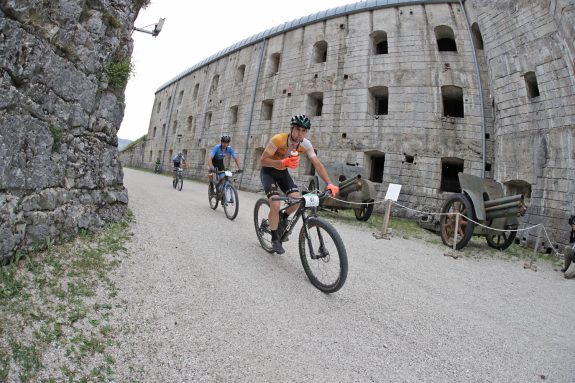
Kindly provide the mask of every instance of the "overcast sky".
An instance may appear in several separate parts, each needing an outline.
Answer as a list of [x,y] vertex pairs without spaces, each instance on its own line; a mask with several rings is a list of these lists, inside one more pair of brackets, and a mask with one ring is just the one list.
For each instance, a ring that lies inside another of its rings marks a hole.
[[155,92],[160,86],[195,64],[237,42],[270,28],[303,16],[343,5],[358,2],[353,0],[290,0],[286,1],[268,0],[229,0],[209,1],[169,0],[152,0],[151,6],[141,11],[134,26],[141,28],[156,23],[160,17],[165,18],[165,24],[158,37],[135,31],[132,36],[134,40],[134,49],[132,60],[134,67],[134,74],[128,83],[126,91],[126,106],[124,118],[118,134],[119,138],[134,140],[147,133]]

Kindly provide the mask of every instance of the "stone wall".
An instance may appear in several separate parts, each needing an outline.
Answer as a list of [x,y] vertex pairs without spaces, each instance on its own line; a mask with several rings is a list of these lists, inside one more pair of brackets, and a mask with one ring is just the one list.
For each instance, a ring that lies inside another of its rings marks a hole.
[[18,249],[26,249],[76,233],[81,229],[97,229],[106,223],[126,217],[128,196],[122,182],[123,172],[118,158],[116,133],[123,117],[124,106],[123,97],[125,82],[117,77],[119,71],[123,73],[129,64],[132,50],[131,30],[138,11],[145,1],[113,0],[66,1],[0,0],[0,152],[0,260],[8,258]]
[[[255,191],[260,188],[258,157],[272,134],[288,129],[289,116],[301,113],[309,114],[313,124],[309,136],[323,161],[329,163],[354,163],[365,167],[367,177],[374,179],[384,156],[378,199],[383,199],[389,182],[403,184],[400,203],[419,210],[437,211],[451,192],[441,183],[451,163],[460,164],[465,173],[492,178],[505,184],[508,193],[524,193],[528,198],[529,212],[521,224],[528,226],[543,222],[554,240],[565,243],[567,239],[567,217],[575,212],[574,129],[574,4],[569,0],[523,1],[467,0],[463,9],[458,2],[410,1],[346,12],[271,34],[213,56],[158,88],[145,144],[143,166],[152,168],[156,158],[161,158],[166,169],[172,153],[183,150],[189,159],[188,175],[204,179],[206,156],[224,132],[232,135],[232,145],[239,152],[246,170],[241,179],[241,186]],[[444,86],[459,87],[462,91],[464,117],[445,116]],[[373,96],[376,87],[387,87],[388,113],[375,116]],[[456,51],[439,51],[437,30],[447,27],[453,33]],[[372,37],[382,31],[387,35],[387,54],[375,54]],[[539,86],[540,96],[529,97],[525,77],[526,72],[534,72]],[[311,171],[305,162],[298,170],[297,180],[304,185]],[[326,62],[316,62],[317,43],[327,45]],[[418,216],[399,209],[394,215]],[[317,113],[318,97],[322,101],[321,113]]]

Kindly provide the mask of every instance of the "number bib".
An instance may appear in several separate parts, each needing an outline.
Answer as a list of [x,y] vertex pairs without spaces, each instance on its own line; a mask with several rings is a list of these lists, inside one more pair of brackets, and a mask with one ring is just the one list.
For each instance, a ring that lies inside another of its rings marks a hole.
[[319,197],[315,194],[304,194],[303,197],[305,201],[305,206],[308,207],[315,207],[319,206]]

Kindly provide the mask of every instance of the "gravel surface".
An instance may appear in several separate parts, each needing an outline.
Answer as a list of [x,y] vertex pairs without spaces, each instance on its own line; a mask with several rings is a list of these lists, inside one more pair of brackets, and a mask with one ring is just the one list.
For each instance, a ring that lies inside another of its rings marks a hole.
[[260,194],[240,192],[240,213],[234,221],[227,220],[221,207],[214,211],[209,208],[206,183],[185,180],[182,192],[172,189],[170,178],[125,168],[125,180],[136,221],[131,225],[134,235],[126,258],[115,276],[121,298],[127,301],[127,309],[113,315],[125,330],[117,335],[121,347],[115,351],[117,381],[166,382],[281,382],[541,382],[575,382],[575,347],[572,334],[575,322],[575,281],[565,279],[552,266],[539,261],[537,272],[524,269],[522,262],[491,258],[445,258],[446,247],[415,239],[378,240],[361,227],[333,221],[348,250],[349,272],[346,284],[337,294],[325,295],[310,285],[300,263],[295,235],[284,246],[287,252],[281,256],[268,254],[259,245],[253,227],[253,207]]

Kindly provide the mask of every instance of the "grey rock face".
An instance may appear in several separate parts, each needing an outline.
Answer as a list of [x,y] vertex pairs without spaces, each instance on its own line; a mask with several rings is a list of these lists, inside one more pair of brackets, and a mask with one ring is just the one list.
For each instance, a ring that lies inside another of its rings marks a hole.
[[85,2],[58,0],[47,2],[32,0],[0,0],[0,114],[0,261],[10,257],[18,249],[29,249],[37,242],[69,235],[83,228],[94,230],[109,222],[123,218],[127,210],[127,191],[122,185],[123,173],[118,158],[116,133],[123,117],[123,95],[125,83],[113,83],[108,77],[106,68],[119,63],[129,63],[133,47],[130,35],[140,6],[129,0],[104,0]]

